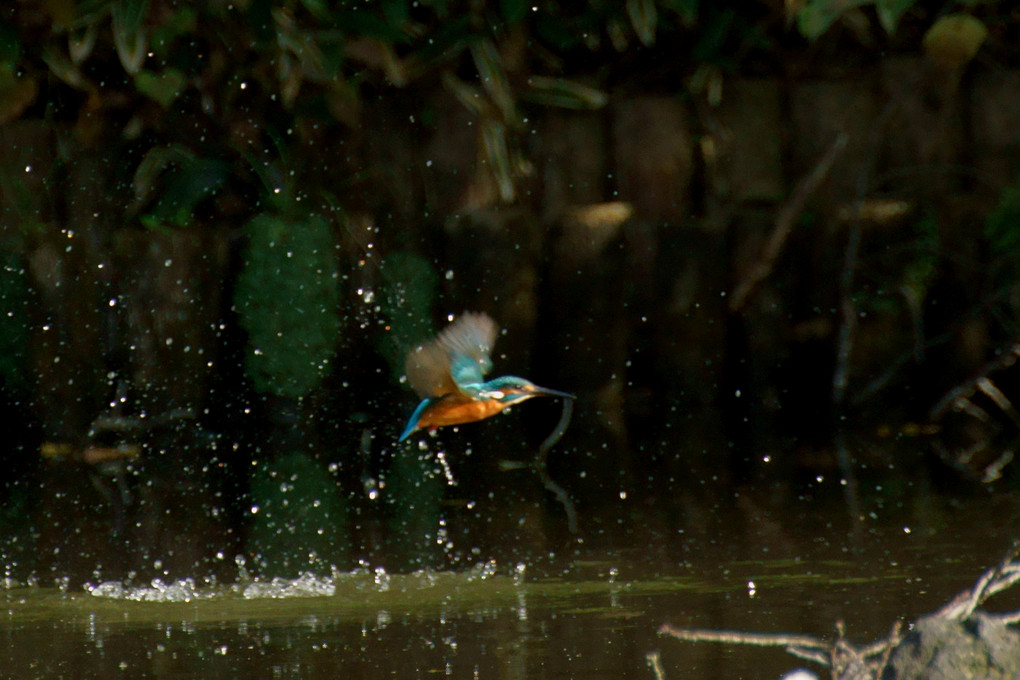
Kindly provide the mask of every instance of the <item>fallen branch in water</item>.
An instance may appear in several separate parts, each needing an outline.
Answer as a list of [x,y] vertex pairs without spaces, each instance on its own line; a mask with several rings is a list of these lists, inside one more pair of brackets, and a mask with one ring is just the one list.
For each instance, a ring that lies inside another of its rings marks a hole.
[[828,647],[828,643],[812,636],[780,634],[755,633],[736,631],[697,629],[683,629],[677,628],[665,623],[658,631],[660,635],[667,635],[681,640],[693,642],[717,642],[727,644],[739,644],[764,647],[784,647],[789,654],[823,664],[828,663],[825,651]]
[[[987,600],[1020,582],[1020,542],[1013,545],[999,565],[983,573],[972,587],[960,593],[940,609],[915,621],[905,634],[899,621],[894,624],[887,636],[868,645],[860,646],[846,640],[843,621],[836,622],[836,639],[830,641],[815,636],[678,628],[666,623],[660,627],[659,634],[690,642],[714,642],[785,648],[788,653],[829,668],[834,680],[919,680],[923,678],[1003,678],[1020,677],[1020,634],[1007,626],[1020,622],[1020,611],[990,614],[979,609]],[[656,670],[656,680],[664,680],[665,676],[661,667]]]
[[[1020,543],[1015,542],[1013,546],[997,567],[987,571],[979,578],[971,589],[961,592],[941,609],[932,615],[958,621],[964,621],[972,617],[980,606],[994,595],[1011,587],[1020,580],[1020,562],[1015,561],[1020,552]],[[1016,623],[1020,618],[1020,612],[998,614],[987,614],[985,615],[1006,623]]]

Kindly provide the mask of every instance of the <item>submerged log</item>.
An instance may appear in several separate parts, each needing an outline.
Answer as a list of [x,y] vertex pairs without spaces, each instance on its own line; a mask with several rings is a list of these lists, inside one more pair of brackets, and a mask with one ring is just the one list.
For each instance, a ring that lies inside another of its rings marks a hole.
[[882,680],[955,680],[965,678],[1007,679],[1020,677],[1020,634],[997,616],[976,612],[964,622],[937,615],[925,617],[915,622],[912,629],[895,648],[882,675]]
[[1015,543],[1001,563],[983,574],[971,588],[960,593],[940,609],[913,622],[904,634],[898,621],[886,637],[865,646],[854,645],[845,638],[843,622],[836,622],[836,640],[828,641],[813,636],[690,629],[681,629],[665,624],[658,630],[660,634],[687,641],[705,641],[762,646],[782,646],[792,655],[829,667],[833,680],[1001,680],[1020,677],[1020,634],[1014,626],[1020,619],[1020,612],[988,613],[978,608],[992,596],[1011,588],[1020,580],[1020,543]]

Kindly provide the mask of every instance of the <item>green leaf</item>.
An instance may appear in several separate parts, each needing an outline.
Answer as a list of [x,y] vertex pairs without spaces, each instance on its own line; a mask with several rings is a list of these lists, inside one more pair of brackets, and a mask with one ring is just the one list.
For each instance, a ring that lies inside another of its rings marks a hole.
[[323,0],[300,0],[302,5],[308,10],[310,14],[320,21],[326,21],[330,19],[330,13],[329,4]]
[[522,21],[526,15],[530,4],[525,0],[500,0],[500,11],[504,21],[507,25],[512,26]]
[[869,3],[869,0],[807,0],[797,12],[797,26],[802,35],[810,40],[815,40],[823,34],[847,11]]
[[641,43],[647,47],[654,45],[657,22],[657,13],[654,0],[627,0],[626,5],[627,12],[631,20],[632,25]]
[[176,165],[185,165],[195,160],[196,156],[192,151],[178,144],[154,146],[147,152],[135,170],[132,186],[136,200],[145,200],[151,194],[163,172]]
[[328,223],[318,216],[302,221],[287,220],[271,214],[261,214],[247,225],[248,243],[244,262],[236,287],[234,302],[241,326],[248,332],[248,347],[245,357],[246,371],[258,391],[297,399],[311,392],[331,370],[337,334],[340,328],[338,274],[333,235]]
[[144,24],[148,8],[148,0],[121,0],[112,5],[111,9],[113,34],[116,50],[123,67],[129,74],[134,75],[138,73],[146,56],[147,44],[147,37]]
[[607,95],[601,90],[573,81],[564,79],[539,76],[533,76],[528,80],[530,88],[526,95],[527,99],[532,102],[572,109],[597,109],[603,107],[608,101]]
[[90,56],[98,38],[99,28],[99,23],[91,23],[78,30],[71,31],[68,36],[68,48],[71,60],[74,64],[81,64]]
[[980,20],[970,15],[962,14],[955,14],[942,17],[926,32],[922,43],[929,58],[946,68],[959,68],[965,66],[977,53],[988,34],[988,30]]
[[675,12],[680,16],[682,23],[688,27],[694,26],[698,18],[699,4],[699,0],[663,0],[663,6]]
[[410,12],[409,4],[407,0],[382,0],[382,11],[386,21],[390,26],[396,29],[400,29],[405,25],[409,18]]
[[451,72],[443,72],[442,79],[444,86],[448,88],[468,111],[477,116],[481,116],[486,110],[487,103],[480,89],[466,83]]
[[905,12],[916,4],[916,0],[875,0],[875,5],[879,21],[886,33],[891,34],[895,33],[900,20]]
[[397,378],[403,374],[406,355],[409,350],[432,334],[431,314],[439,283],[439,278],[431,264],[418,254],[407,251],[399,251],[386,256],[383,267],[387,275],[381,291],[380,302],[381,312],[388,321],[389,331],[380,343],[379,351],[390,365],[393,376]]
[[[105,22],[106,17],[110,10],[111,0],[78,0],[73,3],[73,18],[71,27],[75,28],[79,28],[88,24],[99,23]],[[56,15],[53,20],[57,20]]]
[[180,93],[185,83],[185,75],[174,68],[168,68],[157,74],[150,71],[141,71],[135,77],[135,85],[138,91],[152,99],[165,108],[170,106]]
[[519,120],[513,95],[502,59],[493,42],[489,38],[471,43],[471,52],[483,86],[507,123],[512,126],[518,125]]
[[347,540],[345,528],[347,523],[346,501],[336,482],[324,466],[305,453],[291,451],[270,462],[262,462],[253,472],[250,483],[251,505],[258,510],[251,519],[247,548],[259,559],[266,574],[293,577],[310,570],[327,573],[329,565],[342,563],[346,556]]
[[52,45],[46,45],[42,51],[42,58],[55,76],[69,85],[78,89],[85,90],[89,89],[89,85],[77,65],[73,64],[67,56]]
[[386,474],[386,498],[391,510],[388,514],[389,533],[393,542],[388,548],[400,567],[405,569],[438,568],[443,559],[443,552],[436,538],[440,526],[445,483],[442,474],[437,470],[435,461],[411,446],[397,446]]
[[160,198],[152,212],[152,217],[161,222],[169,223],[179,226],[185,226],[190,222],[193,211],[200,202],[212,194],[224,184],[229,174],[229,166],[225,161],[214,159],[196,159],[173,173],[166,190]]
[[[151,50],[158,58],[166,59],[172,55],[176,47],[175,42],[179,37],[191,34],[196,30],[199,14],[195,8],[187,6],[179,6],[160,23],[152,29],[152,35],[150,40]],[[194,59],[196,55],[188,54],[189,60]],[[178,66],[185,60],[178,60]]]
[[471,17],[467,15],[459,15],[442,22],[430,35],[430,40],[418,48],[411,56],[411,60],[418,64],[421,72],[434,69],[436,65],[455,59],[470,43],[474,36],[474,31],[471,21]]
[[508,202],[512,202],[516,194],[514,179],[506,135],[506,127],[494,120],[484,120],[481,127],[483,144],[492,175],[496,182],[501,200]]

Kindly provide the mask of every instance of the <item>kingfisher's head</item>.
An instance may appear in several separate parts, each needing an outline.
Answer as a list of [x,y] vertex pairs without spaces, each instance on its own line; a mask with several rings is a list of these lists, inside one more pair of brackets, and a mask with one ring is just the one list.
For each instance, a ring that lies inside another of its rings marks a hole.
[[575,395],[538,386],[526,379],[516,376],[503,376],[485,383],[479,394],[479,398],[497,400],[506,407],[531,398],[544,396],[574,399]]

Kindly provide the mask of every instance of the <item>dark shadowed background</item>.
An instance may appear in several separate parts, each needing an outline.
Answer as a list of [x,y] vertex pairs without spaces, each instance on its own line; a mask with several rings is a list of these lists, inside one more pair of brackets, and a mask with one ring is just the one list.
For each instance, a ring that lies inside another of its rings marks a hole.
[[[871,523],[938,525],[962,500],[987,499],[1006,517],[1015,515],[1016,462],[1020,281],[1020,31],[1011,6],[980,2],[631,0],[580,4],[442,0],[173,2],[166,0],[12,2],[0,12],[0,460],[0,561],[14,584],[197,578],[286,577],[379,564],[391,572],[538,561],[560,551],[642,549],[651,559],[674,565],[726,546],[735,553],[797,557],[802,537],[830,532],[851,551],[865,544]],[[404,355],[464,310],[485,311],[500,323],[494,374],[515,374],[578,395],[571,424],[548,456],[548,470],[580,514],[578,535],[569,534],[566,509],[530,469],[505,463],[531,460],[561,414],[559,401],[537,399],[490,420],[396,442],[417,399],[402,379]]]

